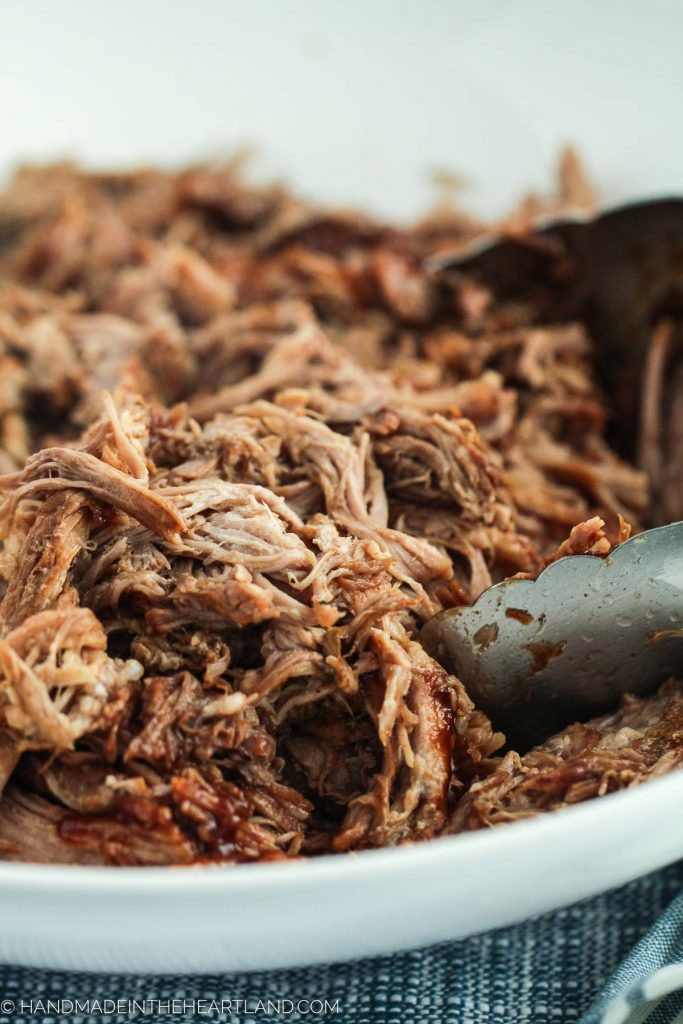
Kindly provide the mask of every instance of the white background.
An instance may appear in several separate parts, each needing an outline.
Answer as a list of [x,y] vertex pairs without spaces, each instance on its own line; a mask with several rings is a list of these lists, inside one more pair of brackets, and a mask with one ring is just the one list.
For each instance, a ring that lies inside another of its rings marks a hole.
[[281,175],[315,198],[368,206],[387,214],[410,216],[435,197],[433,169],[458,170],[469,182],[462,199],[486,213],[500,210],[529,185],[547,185],[556,150],[565,140],[579,143],[610,201],[638,193],[679,190],[683,165],[680,107],[683,96],[683,4],[671,0],[483,0],[171,0],[0,0],[0,169],[5,170],[18,159],[76,155],[101,165],[143,160],[179,163],[201,156],[227,154],[246,142],[259,147],[258,170]]

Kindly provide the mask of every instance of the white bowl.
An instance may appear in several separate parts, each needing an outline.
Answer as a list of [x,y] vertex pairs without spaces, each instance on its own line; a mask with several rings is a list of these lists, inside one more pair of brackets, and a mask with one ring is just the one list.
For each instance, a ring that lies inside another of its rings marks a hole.
[[[173,163],[229,152],[246,142],[260,146],[259,173],[278,173],[315,199],[354,204],[404,219],[417,214],[435,195],[428,173],[436,168],[460,171],[467,181],[461,200],[481,213],[501,212],[525,189],[547,186],[558,147],[568,141],[579,144],[609,203],[639,195],[679,191],[683,175],[683,136],[674,130],[673,106],[683,80],[679,53],[683,8],[673,0],[577,2],[565,7],[544,2],[357,0],[325,5],[312,0],[252,0],[247,4],[197,0],[190,4],[128,0],[109,5],[9,0],[0,9],[2,164],[71,154],[100,165],[150,161]],[[0,864],[0,960],[51,967],[141,971],[208,971],[286,966],[379,953],[473,934],[588,897],[673,861],[683,853],[683,773],[534,821],[411,847],[286,864],[176,870],[65,868]]]
[[683,851],[683,819],[679,813],[683,792],[683,773],[557,813],[490,830],[401,848],[288,863],[183,869],[90,868],[0,865],[0,961],[55,968],[107,971],[208,973],[229,970],[255,970],[361,957],[453,939],[505,925],[589,897],[674,861]]

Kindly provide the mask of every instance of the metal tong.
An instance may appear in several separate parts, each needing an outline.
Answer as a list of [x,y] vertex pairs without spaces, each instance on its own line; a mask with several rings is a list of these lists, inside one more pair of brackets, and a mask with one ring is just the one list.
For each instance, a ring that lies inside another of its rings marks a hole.
[[[509,580],[487,589],[472,606],[443,611],[424,626],[420,639],[437,660],[460,677],[472,698],[519,748],[526,749],[570,723],[613,709],[622,693],[649,694],[667,677],[683,675],[683,521],[640,533],[603,559],[589,555],[564,557],[546,568],[536,580]],[[635,437],[642,374],[654,324],[662,317],[683,313],[683,199],[665,198],[615,208],[593,219],[570,217],[539,224],[534,232],[481,239],[456,253],[431,259],[429,268],[436,274],[467,272],[502,296],[520,293],[533,281],[563,282],[572,316],[584,320],[597,347],[603,385],[619,419]]]

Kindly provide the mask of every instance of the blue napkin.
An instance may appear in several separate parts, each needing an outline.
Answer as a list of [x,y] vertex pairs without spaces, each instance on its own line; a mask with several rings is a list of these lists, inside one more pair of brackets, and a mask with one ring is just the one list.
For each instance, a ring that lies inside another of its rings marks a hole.
[[683,1019],[683,893],[680,893],[656,921],[614,973],[598,998],[582,1020],[582,1024],[639,1024],[646,1021],[650,1024],[670,1024]]
[[83,1024],[93,1021],[175,1024],[186,1021],[220,1020],[235,1024],[334,1021],[344,1024],[624,1024],[669,1024],[682,1019],[683,948],[683,862],[587,902],[502,930],[424,950],[335,965],[243,975],[234,974],[169,977],[55,972],[0,965],[0,1024],[70,1021]]

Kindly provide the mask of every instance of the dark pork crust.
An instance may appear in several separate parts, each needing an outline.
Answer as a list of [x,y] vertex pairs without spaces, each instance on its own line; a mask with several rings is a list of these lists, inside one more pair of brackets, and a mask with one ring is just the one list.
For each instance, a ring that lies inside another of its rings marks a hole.
[[[164,865],[265,860],[404,843],[533,813],[631,784],[678,765],[677,690],[638,705],[649,724],[625,745],[614,746],[610,722],[578,727],[540,751],[495,759],[504,739],[415,638],[422,623],[442,608],[471,601],[493,582],[517,573],[534,576],[552,558],[583,551],[602,556],[628,533],[619,512],[637,526],[649,508],[646,478],[612,452],[604,438],[607,409],[592,374],[592,345],[563,298],[560,274],[529,282],[528,292],[502,301],[469,276],[434,275],[426,269],[429,257],[467,242],[480,227],[451,209],[402,231],[358,215],[317,210],[278,188],[248,189],[234,167],[198,167],[182,173],[87,174],[70,165],[20,169],[0,203],[0,794],[0,858],[50,862]],[[592,201],[575,157],[566,155],[558,195],[545,202],[530,198],[505,227],[522,233],[533,215]]]

